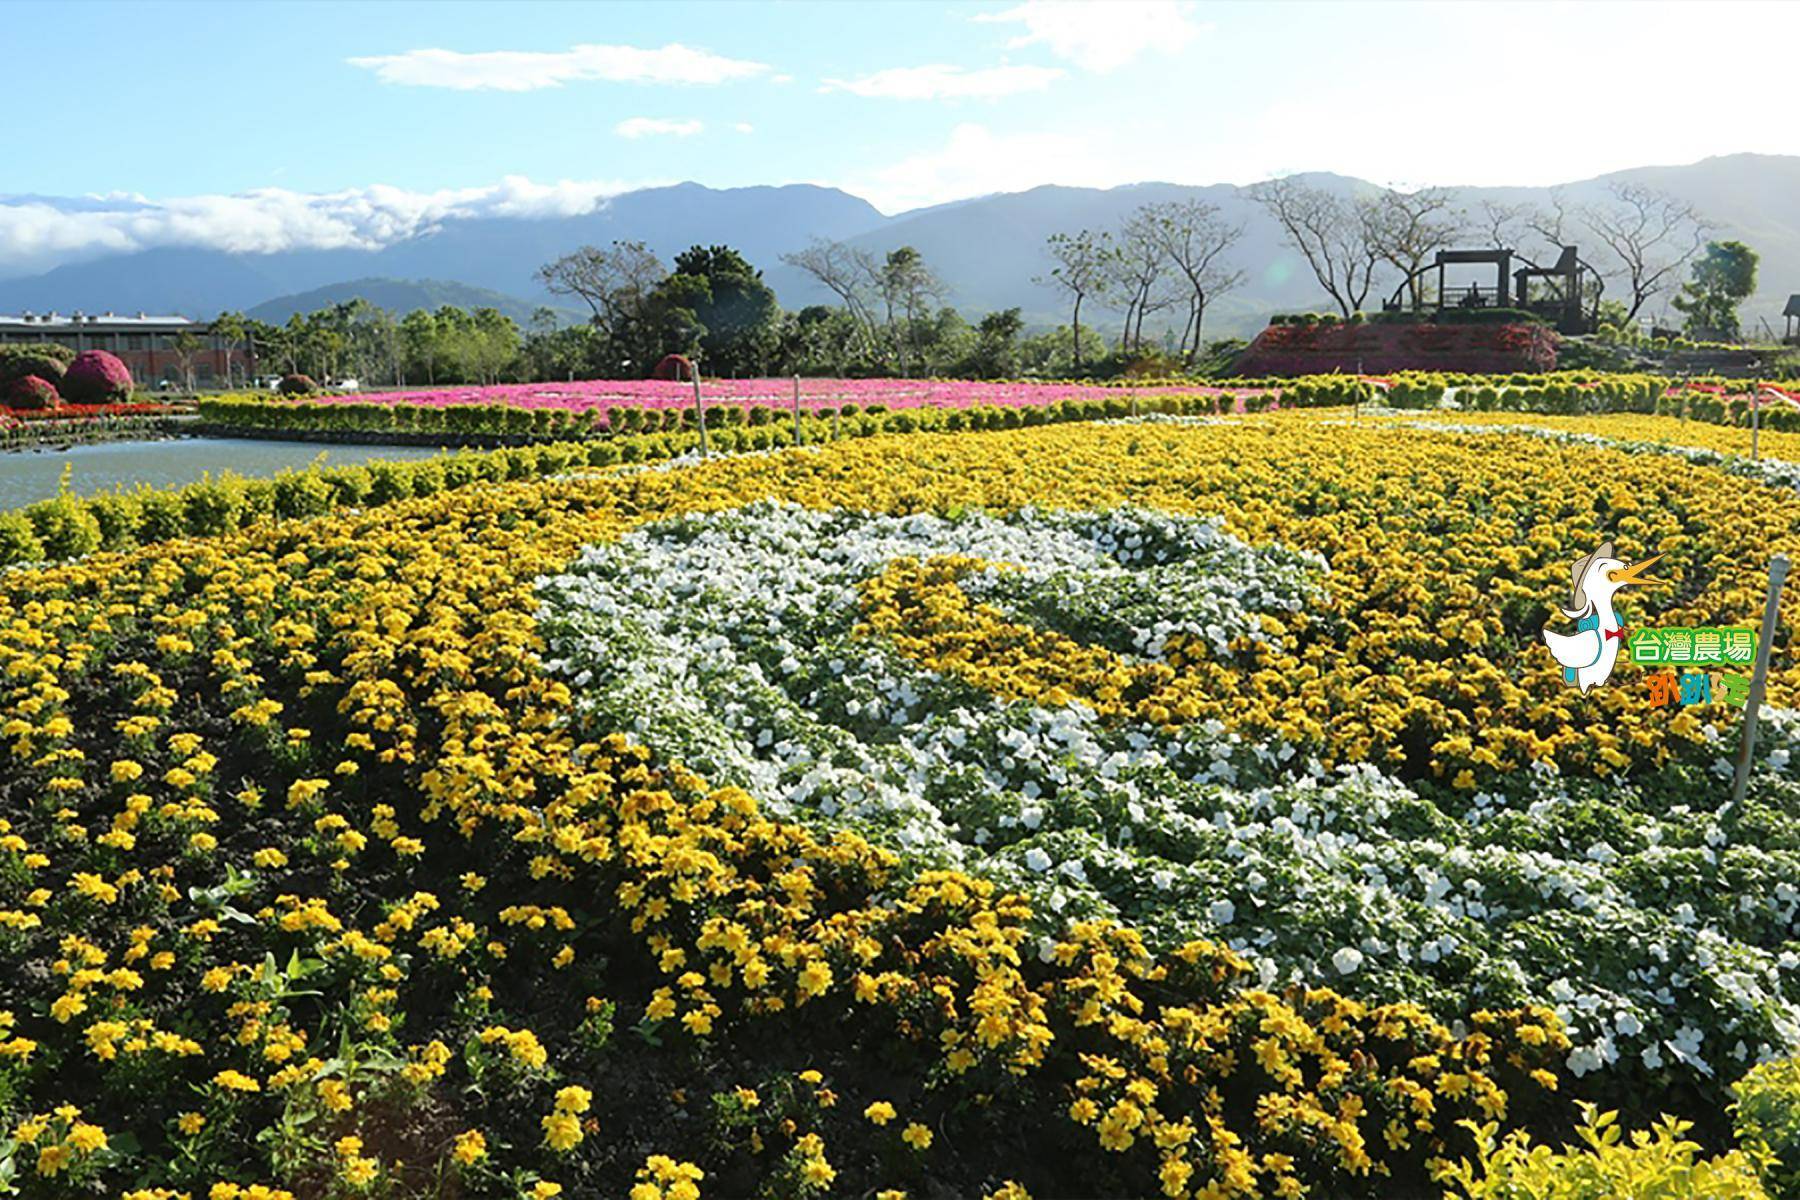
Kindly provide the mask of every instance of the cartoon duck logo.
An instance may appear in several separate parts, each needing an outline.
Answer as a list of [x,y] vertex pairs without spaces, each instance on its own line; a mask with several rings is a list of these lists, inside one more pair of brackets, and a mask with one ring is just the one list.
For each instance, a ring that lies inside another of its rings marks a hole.
[[1569,606],[1562,610],[1566,618],[1577,622],[1574,634],[1557,633],[1546,625],[1541,636],[1555,658],[1564,668],[1564,679],[1584,693],[1608,680],[1624,642],[1624,631],[1614,607],[1614,596],[1623,586],[1660,584],[1667,581],[1646,577],[1643,573],[1663,556],[1658,554],[1629,567],[1616,557],[1613,543],[1607,541],[1591,554],[1576,560],[1572,569],[1572,592]]

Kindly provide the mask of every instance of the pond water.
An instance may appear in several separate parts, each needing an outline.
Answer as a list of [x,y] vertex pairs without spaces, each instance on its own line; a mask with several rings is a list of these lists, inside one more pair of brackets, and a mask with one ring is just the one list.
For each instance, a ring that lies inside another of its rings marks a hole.
[[154,487],[177,486],[197,481],[205,474],[218,475],[227,471],[246,476],[268,476],[286,468],[302,468],[320,459],[326,466],[352,466],[374,459],[419,459],[442,453],[438,449],[426,447],[332,444],[225,438],[179,438],[163,440],[121,441],[54,449],[42,449],[0,453],[0,511],[55,496],[65,464],[72,465],[71,488],[76,494],[89,494],[122,486],[129,489],[144,483]]

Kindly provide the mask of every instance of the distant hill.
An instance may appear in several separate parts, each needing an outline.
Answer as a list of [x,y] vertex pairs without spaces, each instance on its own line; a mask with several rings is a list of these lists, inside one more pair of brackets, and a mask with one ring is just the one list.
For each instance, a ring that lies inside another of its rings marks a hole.
[[[435,279],[413,280],[385,278],[364,278],[324,286],[268,300],[247,310],[248,316],[275,324],[285,323],[295,313],[308,313],[360,298],[377,307],[402,315],[421,309],[433,310],[445,305],[469,309],[492,307],[524,326],[541,303],[462,283]],[[566,321],[573,313],[558,306],[558,315]]]
[[[889,217],[841,190],[808,185],[714,189],[690,183],[620,194],[580,217],[488,217],[447,220],[431,232],[374,250],[306,250],[254,255],[169,247],[74,262],[31,276],[0,280],[0,310],[174,311],[202,318],[227,309],[288,311],[371,287],[465,287],[504,296],[518,313],[550,300],[531,276],[539,265],[584,243],[640,239],[667,260],[690,244],[730,243],[759,267],[787,307],[831,301],[829,293],[779,260],[815,236],[848,240],[880,253],[902,244],[915,245],[949,286],[948,300],[968,314],[1017,305],[1035,326],[1066,319],[1061,299],[1032,280],[1046,271],[1043,242],[1053,232],[1116,227],[1141,203],[1195,196],[1204,197],[1247,228],[1233,259],[1249,273],[1244,286],[1210,310],[1207,330],[1216,335],[1259,329],[1270,312],[1323,306],[1315,280],[1262,210],[1232,185],[1192,186],[1150,182],[1106,189],[1049,186],[958,201]],[[1782,301],[1800,285],[1800,157],[1739,154],[1678,166],[1642,167],[1563,186],[1569,201],[1599,200],[1612,180],[1641,181],[1688,200],[1715,221],[1713,237],[1743,239],[1761,254],[1760,291],[1744,309],[1748,328],[1764,317],[1777,324]],[[1545,202],[1549,188],[1457,188],[1463,204]],[[1344,176],[1315,175],[1312,182],[1348,192],[1373,186]],[[1379,280],[1367,303],[1374,309],[1398,280]],[[391,292],[385,307],[402,307],[403,292]],[[1092,317],[1100,326],[1118,317],[1099,310]]]
[[[248,310],[273,299],[347,281],[371,278],[448,280],[536,302],[552,300],[531,277],[538,266],[585,243],[603,244],[615,239],[642,240],[667,260],[694,243],[731,243],[756,265],[768,266],[815,235],[843,239],[878,225],[885,219],[871,204],[838,190],[808,185],[714,189],[688,183],[625,193],[578,217],[451,219],[429,233],[378,249],[291,250],[265,254],[235,253],[207,248],[164,247],[73,262],[36,275],[0,280],[0,311],[159,311],[204,318],[226,310]],[[71,199],[66,207],[78,208],[88,202]]]

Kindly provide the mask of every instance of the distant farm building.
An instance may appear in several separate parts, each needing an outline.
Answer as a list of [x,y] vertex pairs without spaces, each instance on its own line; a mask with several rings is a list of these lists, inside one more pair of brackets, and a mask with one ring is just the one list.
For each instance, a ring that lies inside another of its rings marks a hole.
[[[120,315],[112,312],[90,314],[78,311],[68,314],[26,312],[20,315],[0,315],[0,345],[43,342],[59,343],[77,352],[102,349],[119,357],[141,385],[153,385],[163,378],[183,378],[190,367],[196,383],[227,382],[234,376],[242,379],[253,371],[254,361],[244,346],[234,346],[211,331],[209,325],[178,316]],[[185,332],[200,336],[203,344],[188,363],[176,349],[176,339]]]
[[1785,322],[1785,329],[1784,340],[1790,343],[1800,342],[1800,293],[1790,295],[1783,311]]

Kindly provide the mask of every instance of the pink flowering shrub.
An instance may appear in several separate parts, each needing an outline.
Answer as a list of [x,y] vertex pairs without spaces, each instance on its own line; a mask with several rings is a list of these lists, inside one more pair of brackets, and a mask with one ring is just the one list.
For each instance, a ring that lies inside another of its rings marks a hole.
[[76,404],[120,403],[130,399],[134,384],[129,370],[119,358],[105,351],[91,350],[79,354],[70,365],[63,379],[63,395]]
[[15,381],[9,390],[7,401],[11,408],[23,410],[36,410],[56,408],[60,405],[61,399],[55,386],[37,375],[28,375]]

